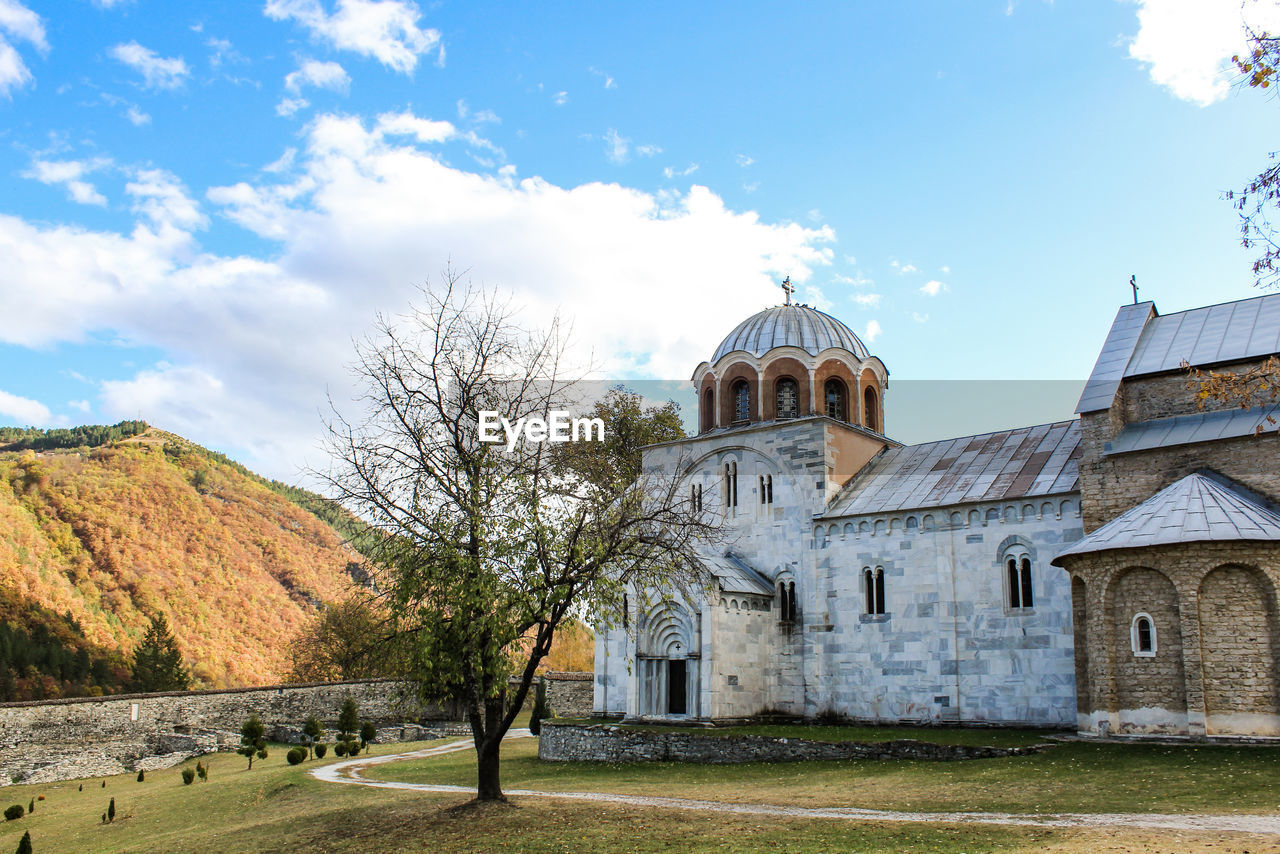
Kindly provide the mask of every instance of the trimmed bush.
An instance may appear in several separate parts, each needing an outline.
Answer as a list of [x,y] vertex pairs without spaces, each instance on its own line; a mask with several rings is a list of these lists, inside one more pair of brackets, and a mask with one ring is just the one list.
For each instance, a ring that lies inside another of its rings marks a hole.
[[106,814],[109,822],[113,822],[116,813],[115,800],[113,796],[110,800],[109,806]]
[[347,743],[343,741],[340,741],[334,744],[334,751],[335,755],[341,757],[347,755]]
[[191,785],[196,777],[196,771],[191,768],[186,768],[181,773],[182,779],[184,785]]
[[308,753],[306,749],[300,747],[296,747],[289,750],[286,756],[288,764],[295,765],[302,763],[307,757]]
[[372,722],[366,721],[361,725],[360,732],[360,746],[367,751],[368,745],[376,741],[377,733],[375,725]]
[[326,744],[322,743],[316,743],[313,748],[316,759],[323,759],[326,755],[328,749]]
[[137,782],[145,782],[145,771],[140,769],[136,778]]
[[30,814],[34,813],[35,804],[35,800],[36,799],[32,798],[27,809],[27,813]]
[[203,765],[202,761],[198,761],[196,768],[196,774],[202,782],[207,782],[208,774],[208,767]]
[[22,837],[16,850],[16,854],[32,854],[33,851],[31,839],[29,830]]
[[307,738],[309,747],[314,745],[323,735],[323,727],[320,721],[316,716],[313,715],[308,717],[304,723],[303,732]]
[[5,821],[10,821],[20,819],[24,816],[25,810],[21,804],[15,804],[5,809],[4,814]]

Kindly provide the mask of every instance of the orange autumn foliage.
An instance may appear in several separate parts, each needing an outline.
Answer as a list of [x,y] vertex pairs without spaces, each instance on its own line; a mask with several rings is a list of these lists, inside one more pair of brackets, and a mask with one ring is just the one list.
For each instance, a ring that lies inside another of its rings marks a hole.
[[90,450],[0,452],[0,585],[14,596],[59,614],[70,614],[93,646],[130,655],[144,634],[152,614],[165,614],[197,682],[211,688],[282,682],[289,668],[284,651],[320,602],[345,599],[353,584],[348,569],[359,560],[328,525],[281,497],[240,468],[196,451],[195,446],[166,441],[167,435],[151,430],[146,435]]

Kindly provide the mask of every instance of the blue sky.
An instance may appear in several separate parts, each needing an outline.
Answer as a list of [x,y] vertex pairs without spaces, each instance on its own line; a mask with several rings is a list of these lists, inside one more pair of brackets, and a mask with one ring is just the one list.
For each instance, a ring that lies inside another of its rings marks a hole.
[[[451,262],[477,282],[510,290],[533,323],[559,309],[609,376],[683,381],[740,319],[781,299],[776,283],[790,274],[801,298],[845,320],[889,366],[888,427],[911,440],[980,428],[893,409],[893,382],[968,380],[1084,380],[1132,274],[1164,313],[1254,295],[1247,253],[1238,247],[1237,214],[1221,196],[1265,167],[1280,116],[1274,100],[1230,88],[1229,57],[1242,44],[1240,3],[1159,1],[1056,4],[1034,0],[958,3],[495,4],[385,0],[278,0],[245,4],[0,0],[0,423],[76,424],[142,417],[287,479],[314,456],[327,394],[345,399],[352,342],[380,311],[396,312]],[[1010,410],[990,426],[1018,426],[1033,415]],[[1277,11],[1248,3],[1245,11],[1263,27]]]

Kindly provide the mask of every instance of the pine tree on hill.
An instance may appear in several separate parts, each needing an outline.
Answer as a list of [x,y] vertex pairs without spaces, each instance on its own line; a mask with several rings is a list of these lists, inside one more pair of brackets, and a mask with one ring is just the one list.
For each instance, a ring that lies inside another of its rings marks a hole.
[[140,692],[173,691],[186,690],[190,687],[191,677],[164,616],[160,614],[153,617],[146,635],[136,651],[133,660],[131,689]]

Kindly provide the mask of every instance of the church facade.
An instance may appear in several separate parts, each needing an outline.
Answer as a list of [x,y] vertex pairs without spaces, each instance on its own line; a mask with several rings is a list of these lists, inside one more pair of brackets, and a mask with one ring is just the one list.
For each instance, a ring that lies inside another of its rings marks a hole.
[[[1267,311],[1258,339],[1202,359],[1202,339],[1165,342],[1178,314],[1160,317],[1149,302],[1121,310],[1081,402],[1081,418],[904,447],[884,434],[888,370],[843,323],[813,308],[789,303],[760,312],[739,324],[692,376],[699,402],[699,435],[645,449],[645,470],[682,479],[692,507],[724,515],[727,539],[704,559],[713,580],[708,590],[688,597],[632,590],[623,622],[597,631],[595,711],[607,717],[728,721],[772,713],[813,718],[831,714],[862,721],[1030,725],[1110,732],[1202,732],[1211,718],[1218,730],[1270,734],[1278,706],[1280,633],[1274,627],[1280,570],[1270,559],[1280,547],[1280,517],[1268,528],[1280,482],[1275,436],[1255,437],[1238,415],[1230,429],[1189,433],[1183,423],[1151,426],[1146,416],[1203,419],[1178,364],[1247,364],[1280,349],[1265,333],[1273,313],[1280,336],[1280,296],[1251,300]],[[1174,550],[1201,549],[1210,565],[1223,548],[1250,551],[1211,587],[1236,591],[1214,597],[1249,608],[1248,674],[1258,686],[1247,703],[1198,716],[1188,710],[1207,695],[1187,681],[1186,615],[1186,603],[1132,568],[1176,576],[1169,559],[1133,562],[1105,525],[1201,468],[1226,490],[1234,473],[1253,504],[1241,511],[1233,496],[1219,500],[1254,539],[1205,542],[1166,544]],[[1164,650],[1145,671],[1128,644],[1132,617],[1144,613]],[[1235,326],[1213,332],[1228,341],[1240,336],[1247,308]],[[1145,370],[1135,351],[1165,347]],[[1122,651],[1115,626],[1126,619]],[[1161,603],[1142,598],[1157,590]]]

